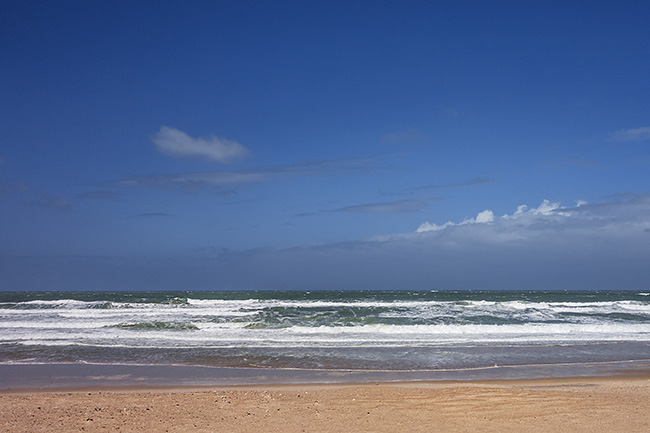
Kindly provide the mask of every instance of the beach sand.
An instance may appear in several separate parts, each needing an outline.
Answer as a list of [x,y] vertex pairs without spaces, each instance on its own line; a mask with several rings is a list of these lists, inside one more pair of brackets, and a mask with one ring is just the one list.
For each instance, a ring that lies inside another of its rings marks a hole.
[[6,391],[0,394],[0,432],[97,432],[101,431],[140,432],[370,432],[577,432],[650,432],[650,376],[633,377],[587,378],[471,382],[436,382],[312,385],[274,385],[212,388],[80,390],[38,391]]

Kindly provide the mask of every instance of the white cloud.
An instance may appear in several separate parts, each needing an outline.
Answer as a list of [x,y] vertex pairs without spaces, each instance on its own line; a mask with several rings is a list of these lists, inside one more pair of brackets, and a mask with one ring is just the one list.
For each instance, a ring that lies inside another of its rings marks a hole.
[[478,214],[475,220],[476,223],[486,223],[493,222],[494,220],[494,215],[492,211],[490,210],[484,210]]
[[450,227],[467,225],[468,224],[483,224],[490,223],[494,222],[495,218],[493,212],[490,210],[485,210],[477,214],[476,218],[471,219],[471,218],[463,220],[462,222],[456,223],[449,221],[441,225],[434,224],[427,221],[419,226],[416,231],[418,233],[433,231],[438,231],[443,230]]
[[639,127],[641,128],[627,129],[618,131],[612,135],[612,139],[615,141],[636,142],[650,140],[650,127]]
[[[419,233],[442,230],[451,227],[468,225],[469,224],[480,224],[493,223],[500,220],[520,220],[519,223],[528,223],[539,217],[558,218],[571,216],[572,214],[569,210],[561,208],[560,203],[545,200],[536,208],[530,209],[525,205],[518,206],[515,212],[510,215],[506,214],[496,219],[492,210],[485,210],[481,212],[473,219],[466,219],[458,223],[450,222],[440,225],[433,224],[427,221],[418,227],[416,232]],[[578,201],[576,207],[578,207],[586,204],[586,202]]]
[[180,130],[166,126],[162,126],[152,139],[157,149],[161,152],[172,156],[185,157],[198,157],[210,159],[222,163],[226,163],[249,155],[250,151],[238,142],[212,136],[208,138],[193,138]]
[[426,221],[417,228],[416,232],[421,233],[423,232],[436,231],[442,230],[448,227],[456,225],[455,223],[449,222],[439,225]]

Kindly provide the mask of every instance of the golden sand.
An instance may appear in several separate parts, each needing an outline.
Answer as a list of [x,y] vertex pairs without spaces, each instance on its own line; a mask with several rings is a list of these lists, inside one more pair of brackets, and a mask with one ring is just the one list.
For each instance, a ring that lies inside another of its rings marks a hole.
[[44,392],[14,392],[0,394],[0,432],[104,432],[109,431],[132,432],[337,432],[566,432],[575,433],[650,432],[650,378],[646,377],[555,379],[520,381],[438,383],[434,382],[330,385],[288,385],[202,389],[99,390]]

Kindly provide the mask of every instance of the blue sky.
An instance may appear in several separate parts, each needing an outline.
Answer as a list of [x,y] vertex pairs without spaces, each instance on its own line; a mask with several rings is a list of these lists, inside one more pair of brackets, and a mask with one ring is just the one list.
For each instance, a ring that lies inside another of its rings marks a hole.
[[650,279],[650,2],[507,2],[244,2],[6,1],[0,19],[0,290],[260,289],[649,289]]

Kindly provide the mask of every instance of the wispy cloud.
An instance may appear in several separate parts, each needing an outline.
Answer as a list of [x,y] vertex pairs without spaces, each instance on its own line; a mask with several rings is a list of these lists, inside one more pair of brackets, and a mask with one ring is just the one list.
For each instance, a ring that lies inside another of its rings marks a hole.
[[630,162],[634,164],[650,164],[650,157],[642,158],[644,157],[638,157],[640,158],[635,158],[629,159],[629,163]]
[[449,116],[454,117],[458,117],[459,113],[458,110],[452,107],[444,107],[442,110],[443,113]]
[[101,190],[103,191],[91,191],[78,194],[76,197],[82,199],[98,200],[117,201],[123,201],[121,194],[111,191]]
[[54,195],[40,189],[34,188],[19,180],[12,183],[4,183],[0,182],[0,196],[15,197],[27,205],[62,210],[70,210],[73,208],[71,203],[62,196]]
[[420,143],[425,142],[428,138],[428,136],[419,130],[415,129],[410,129],[404,131],[385,133],[382,137],[382,141],[389,143]]
[[552,168],[566,168],[570,167],[593,168],[605,168],[607,166],[595,160],[585,158],[575,157],[572,156],[565,159],[549,160],[544,161],[542,165]]
[[0,195],[12,195],[25,193],[29,191],[30,187],[20,180],[17,180],[11,183],[0,182]]
[[35,204],[54,209],[65,210],[71,210],[73,207],[71,203],[62,196],[58,196],[42,195],[41,200],[36,201]]
[[222,190],[245,184],[265,181],[274,176],[275,172],[262,170],[253,170],[249,171],[231,171],[209,172],[184,173],[152,175],[129,178],[102,183],[105,185],[116,186],[123,186],[160,189],[169,189],[178,188],[184,190],[194,190],[207,187],[213,187]]
[[163,189],[177,189],[192,191],[203,188],[214,188],[224,193],[233,192],[233,188],[244,185],[270,181],[284,177],[303,175],[341,175],[354,172],[363,172],[369,170],[377,157],[369,157],[367,158],[346,158],[326,160],[301,161],[293,164],[264,167],[253,169],[240,170],[158,174],[134,177],[105,182],[98,184],[104,186],[120,186]]
[[384,214],[409,213],[418,212],[429,207],[426,202],[419,200],[411,199],[413,200],[404,200],[389,202],[364,204],[345,207],[333,210],[333,212],[365,213],[372,214]]
[[142,218],[156,218],[167,217],[171,216],[171,214],[162,212],[151,212],[147,213],[142,213],[137,215],[137,217]]
[[650,140],[650,127],[639,127],[641,128],[626,129],[620,130],[614,133],[611,137],[613,141],[632,142],[638,142]]
[[435,189],[458,188],[466,187],[479,186],[490,184],[496,182],[495,179],[487,177],[479,177],[468,180],[454,183],[442,184],[435,184],[425,185],[408,188],[407,187],[406,191],[428,190]]
[[166,126],[162,126],[158,132],[153,136],[152,140],[160,152],[173,156],[180,157],[198,157],[212,160],[222,163],[227,163],[244,157],[250,154],[249,150],[238,142],[213,136],[206,138],[194,138],[183,132],[177,129]]

